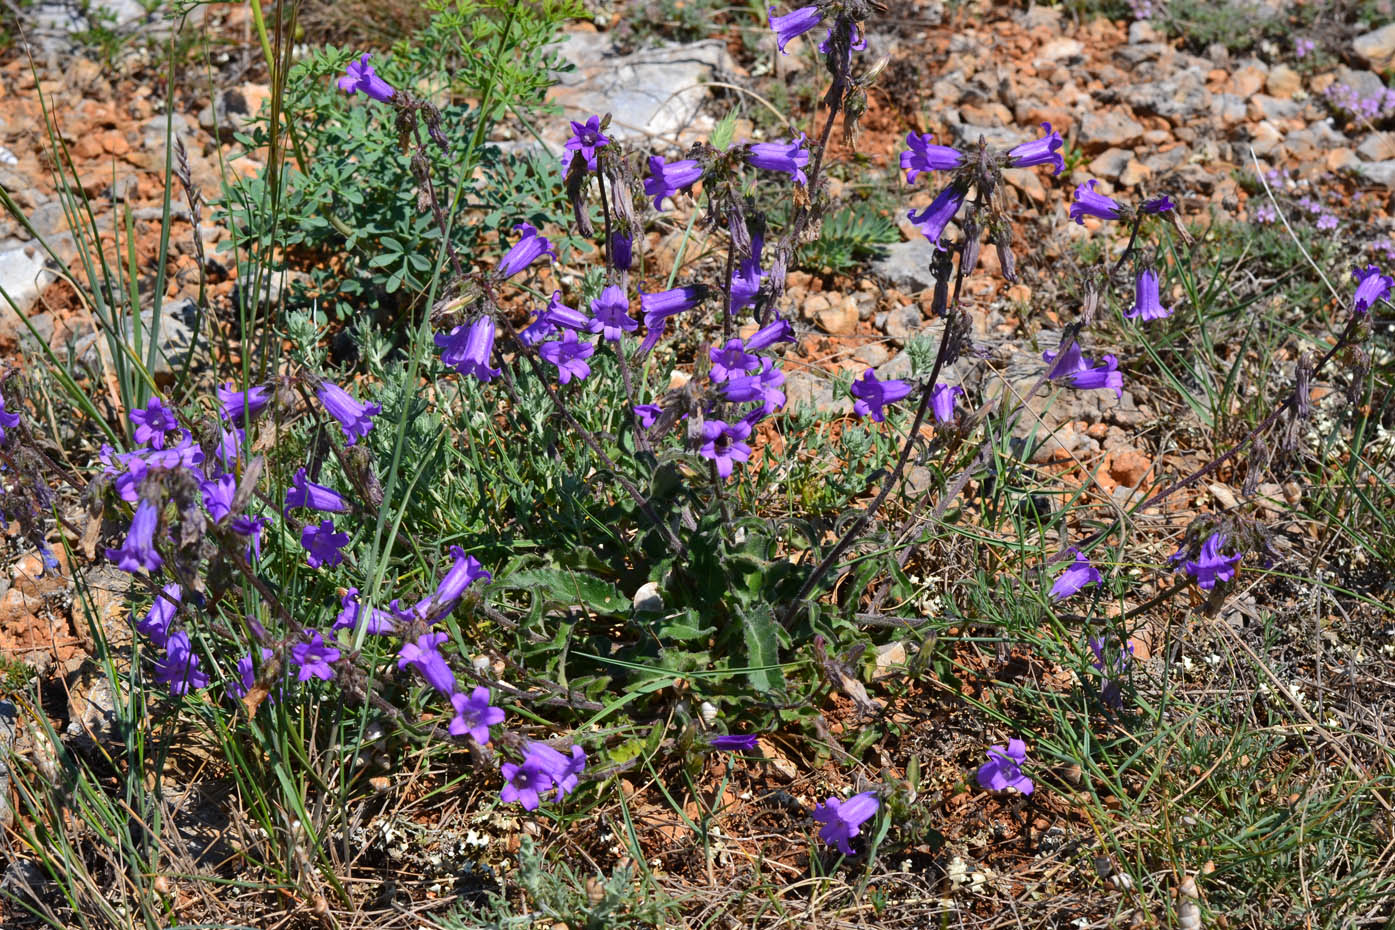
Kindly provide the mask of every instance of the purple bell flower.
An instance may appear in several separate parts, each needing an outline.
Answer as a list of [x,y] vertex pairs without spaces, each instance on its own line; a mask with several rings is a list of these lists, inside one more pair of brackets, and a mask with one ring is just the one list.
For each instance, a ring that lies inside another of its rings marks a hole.
[[850,838],[860,835],[860,825],[875,815],[880,805],[875,791],[867,791],[855,795],[845,801],[830,796],[822,805],[817,805],[812,813],[813,819],[822,824],[819,833],[820,839],[826,844],[836,846],[843,855],[852,856],[856,854],[849,842]]
[[822,18],[822,14],[817,6],[809,5],[797,9],[783,16],[775,16],[775,6],[768,7],[768,19],[770,27],[776,34],[777,45],[781,54],[787,54],[786,47],[789,42],[818,26]]
[[342,652],[333,646],[325,643],[321,633],[317,630],[306,631],[307,641],[292,646],[291,655],[292,660],[299,668],[297,679],[302,682],[309,681],[312,677],[328,681],[334,679],[334,672],[331,663],[339,660]]
[[1094,191],[1098,180],[1092,179],[1076,187],[1074,199],[1069,211],[1070,218],[1078,224],[1083,225],[1084,216],[1092,216],[1105,220],[1115,221],[1121,217],[1123,208],[1117,201],[1108,196]]
[[810,156],[806,147],[806,137],[802,134],[790,143],[782,141],[750,144],[748,148],[747,160],[753,166],[759,169],[786,173],[800,185],[806,185],[808,180],[802,168],[808,165]]
[[652,293],[640,292],[640,303],[646,328],[651,329],[671,317],[689,310],[701,303],[706,294],[706,289],[700,286],[690,285]]
[[201,482],[200,489],[204,504],[215,523],[221,523],[231,515],[233,500],[236,494],[237,480],[232,474],[225,474],[212,479]]
[[920,174],[932,171],[951,170],[958,168],[962,164],[963,154],[951,147],[932,144],[933,134],[909,132],[905,138],[909,149],[900,153],[900,167],[906,174],[906,183],[913,183]]
[[500,370],[489,366],[495,339],[495,326],[492,318],[485,314],[467,325],[456,326],[447,333],[437,333],[434,337],[435,345],[441,349],[442,362],[463,375],[470,375],[482,382],[489,382],[500,374]]
[[749,436],[751,429],[750,425],[740,421],[730,424],[720,420],[706,420],[702,427],[703,442],[698,449],[700,455],[715,462],[718,475],[724,479],[731,475],[733,468],[733,462],[745,462],[749,459],[750,447],[745,441]]
[[308,525],[303,528],[301,535],[301,543],[307,554],[307,561],[310,567],[317,568],[323,565],[331,567],[341,564],[344,559],[341,549],[349,542],[349,534],[342,532],[336,532],[332,518],[327,518],[316,525]]
[[398,669],[404,669],[410,666],[414,669],[436,690],[447,696],[454,694],[455,678],[453,672],[439,650],[439,645],[450,637],[445,633],[427,633],[418,637],[415,642],[404,642],[399,652]]
[[542,769],[537,761],[529,757],[521,765],[507,762],[501,765],[501,773],[505,782],[499,798],[506,803],[517,801],[526,811],[535,811],[540,805],[540,792],[548,790],[554,783],[552,777]]
[[764,395],[761,385],[761,378],[758,374],[733,377],[721,382],[719,388],[722,398],[728,402],[735,403],[747,403],[763,399]]
[[1043,122],[1042,127],[1046,134],[1041,138],[1015,147],[1008,152],[1009,164],[1014,168],[1022,168],[1046,164],[1054,165],[1053,175],[1058,175],[1065,167],[1064,157],[1058,151],[1065,145],[1059,132],[1053,131],[1049,122]]
[[174,412],[157,397],[151,396],[145,407],[131,411],[130,420],[135,425],[134,438],[138,444],[147,444],[156,449],[164,449],[166,433],[179,428]]
[[461,547],[452,545],[450,552],[453,562],[432,596],[420,602],[413,610],[413,614],[432,623],[450,612],[463,597],[467,589],[475,582],[481,580],[487,583],[492,579],[491,573],[483,568],[480,562],[471,555],[467,555]]
[[537,349],[543,359],[557,367],[559,384],[565,385],[573,378],[584,379],[590,375],[590,368],[586,361],[595,351],[595,344],[585,341],[579,341],[576,332],[567,330],[561,339],[545,343]]
[[168,686],[172,695],[179,696],[185,694],[191,689],[201,689],[208,686],[210,680],[207,673],[199,669],[200,661],[198,656],[194,653],[187,633],[181,631],[170,635],[165,645],[165,656],[157,662],[155,670],[155,681]]
[[153,644],[162,649],[166,648],[169,635],[169,627],[177,613],[182,599],[182,589],[178,583],[171,582],[165,585],[160,593],[156,597],[148,613],[136,626],[137,631],[151,640]]
[[285,517],[292,509],[307,508],[322,512],[346,512],[350,508],[345,498],[332,488],[309,480],[306,475],[306,469],[302,467],[297,470],[293,476],[291,487],[287,489],[282,513]]
[[514,231],[522,234],[520,240],[511,247],[496,269],[495,275],[498,280],[504,280],[525,269],[542,256],[547,255],[556,260],[558,255],[549,240],[539,234],[537,229],[528,223],[520,223],[513,226]]
[[245,440],[245,431],[236,427],[229,429],[220,427],[219,432],[220,437],[214,450],[215,457],[220,465],[226,469],[233,470],[238,463]]
[[533,323],[528,326],[519,334],[519,339],[525,347],[537,347],[556,333],[557,328],[547,317],[545,309]]
[[759,381],[762,394],[762,412],[767,415],[772,414],[786,404],[786,394],[780,389],[786,381],[785,373],[776,365],[775,361],[769,358],[762,358],[762,369],[759,377]]
[[584,771],[587,759],[586,752],[579,746],[572,744],[569,757],[543,743],[529,741],[527,745],[527,760],[533,762],[555,782],[557,787],[557,800],[560,801],[578,786],[580,773]]
[[968,192],[956,183],[950,183],[935,199],[932,203],[918,214],[913,210],[907,214],[912,223],[918,226],[922,234],[939,249],[943,248],[939,242],[945,229],[958,211]]
[[649,157],[650,177],[644,181],[644,189],[646,196],[653,198],[655,210],[662,211],[661,201],[679,191],[690,187],[703,177],[703,169],[699,162],[692,160],[681,160],[668,163],[656,156]]
[[560,291],[554,291],[545,310],[541,316],[554,326],[579,332],[589,332],[592,320],[585,313],[564,304],[561,300]]
[[607,341],[619,341],[623,332],[632,332],[638,328],[639,323],[628,315],[629,303],[627,295],[618,285],[611,284],[604,288],[598,297],[592,300],[591,305],[593,316],[588,329],[593,333],[599,333]]
[[376,608],[367,607],[361,603],[358,589],[351,586],[341,598],[341,609],[331,630],[348,629],[354,632],[360,624],[364,626],[368,634],[377,635],[385,635],[393,633],[396,628],[396,622],[392,614]]
[[368,96],[381,102],[389,102],[395,94],[394,89],[376,73],[369,61],[372,53],[363,53],[358,61],[348,63],[346,76],[339,78],[337,82],[338,88],[350,95],[362,91]]
[[1131,309],[1124,314],[1127,318],[1148,321],[1165,318],[1171,315],[1172,309],[1161,305],[1159,293],[1159,280],[1155,269],[1144,267],[1136,277],[1135,303]]
[[1174,211],[1176,208],[1174,203],[1166,195],[1143,202],[1140,207],[1140,212],[1148,214],[1157,214]]
[[244,391],[235,390],[231,381],[216,389],[222,417],[235,426],[241,426],[253,419],[268,405],[272,397],[270,387],[263,385],[255,385]]
[[642,429],[650,429],[664,410],[659,405],[653,404],[637,404],[634,408],[634,414]]
[[725,734],[715,736],[709,739],[709,744],[715,751],[750,752],[756,750],[757,746],[758,736],[754,734]]
[[619,229],[614,229],[611,234],[609,242],[611,262],[617,270],[627,271],[631,269],[633,261],[633,236]]
[[163,559],[155,549],[153,540],[159,521],[159,508],[149,500],[142,498],[137,504],[125,541],[119,549],[106,549],[106,558],[116,562],[121,570],[131,573],[157,570],[163,565]]
[[932,391],[931,406],[932,412],[937,422],[944,423],[950,422],[954,419],[955,405],[955,397],[964,395],[963,388],[957,385],[938,384]]
[[1042,358],[1047,362],[1054,362],[1048,373],[1048,379],[1068,378],[1075,387],[1082,389],[1113,389],[1118,397],[1122,398],[1122,375],[1117,369],[1117,359],[1112,355],[1104,355],[1099,365],[1091,367],[1081,353],[1078,343],[1073,342],[1065,353],[1045,352]]
[[731,377],[750,372],[759,367],[759,358],[746,351],[741,340],[734,337],[721,348],[713,347],[709,348],[709,357],[711,364],[709,376],[714,383],[724,381]]
[[1120,650],[1111,664],[1113,669],[1107,668],[1105,652],[1105,639],[1090,637],[1087,643],[1094,656],[1092,666],[1106,676],[1101,688],[1101,698],[1107,706],[1117,711],[1123,708],[1122,685],[1122,678],[1134,649],[1132,642],[1127,644],[1127,651]]
[[1007,747],[1000,745],[994,745],[986,752],[990,760],[977,770],[976,778],[979,785],[986,790],[1001,791],[1012,788],[1024,795],[1030,795],[1034,789],[1033,781],[1021,772],[1021,765],[1025,762],[1026,752],[1025,741],[1018,739],[1010,739]]
[[1184,567],[1187,573],[1192,576],[1203,590],[1211,591],[1218,581],[1231,581],[1235,576],[1235,567],[1242,557],[1242,552],[1227,557],[1220,552],[1226,541],[1226,534],[1219,532],[1213,532],[1202,545],[1198,559],[1185,561]]
[[490,690],[483,686],[476,686],[468,697],[462,693],[451,693],[450,700],[456,713],[449,726],[450,733],[455,736],[469,735],[477,744],[486,745],[490,740],[489,727],[503,722],[505,715],[502,709],[490,705]]
[[911,393],[913,387],[908,381],[898,380],[880,381],[872,368],[866,368],[862,379],[852,382],[851,391],[854,398],[854,413],[859,417],[871,416],[874,421],[884,422],[883,406],[901,400]]
[[5,398],[0,395],[0,443],[6,442],[6,430],[18,427],[20,422],[20,416],[18,413],[10,412],[5,409]]
[[1371,264],[1364,269],[1352,272],[1357,284],[1353,299],[1353,311],[1357,314],[1365,314],[1378,302],[1386,299],[1395,285],[1395,278],[1382,274],[1377,265]]
[[[563,144],[566,150],[573,153],[580,152],[585,160],[588,171],[596,172],[596,149],[604,146],[610,142],[609,138],[602,133],[600,125],[600,117],[592,114],[585,123],[570,122],[574,134]],[[565,163],[570,164],[572,157],[568,157]]]
[[1052,599],[1058,601],[1073,595],[1088,585],[1099,584],[1102,580],[1101,574],[1078,548],[1072,547],[1069,551],[1074,553],[1075,559],[1055,580],[1050,592]]
[[787,320],[777,319],[758,330],[745,342],[744,348],[747,353],[756,353],[767,349],[778,343],[793,343],[797,341],[792,325]]
[[[256,676],[256,668],[252,654],[248,652],[239,659],[236,668],[237,673],[236,678],[228,683],[228,692],[233,698],[240,699],[247,695],[255,684]],[[270,660],[274,654],[270,648],[260,647],[260,654],[262,665]]]
[[372,428],[372,417],[381,412],[381,406],[376,404],[361,404],[340,387],[330,381],[320,381],[316,387],[316,395],[328,414],[338,421],[345,436],[345,445],[350,446],[355,444],[357,439],[367,434]]

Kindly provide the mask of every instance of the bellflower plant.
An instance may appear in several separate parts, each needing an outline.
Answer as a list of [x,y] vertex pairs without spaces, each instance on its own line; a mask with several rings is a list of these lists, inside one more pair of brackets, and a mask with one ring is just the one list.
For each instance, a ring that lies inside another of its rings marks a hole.
[[165,647],[165,656],[157,662],[154,676],[156,681],[168,686],[172,695],[180,696],[189,692],[207,687],[210,682],[209,674],[199,668],[201,659],[193,651],[188,633],[181,631],[169,635]]
[[328,381],[321,380],[315,387],[315,393],[327,412],[338,422],[345,436],[345,445],[352,446],[372,429],[372,417],[381,412],[381,405],[360,403],[340,387]]
[[370,62],[371,53],[363,53],[358,60],[349,63],[346,75],[338,79],[337,84],[339,89],[351,96],[360,91],[380,102],[390,102],[396,91],[377,74]]
[[1082,389],[1113,389],[1118,397],[1122,397],[1122,375],[1117,369],[1117,359],[1112,355],[1105,355],[1099,365],[1093,366],[1082,356],[1078,343],[1072,342],[1066,352],[1054,353],[1049,351],[1043,354],[1043,360],[1049,363],[1054,362],[1047,375],[1051,381],[1066,377],[1076,387]]
[[[565,150],[571,153],[580,153],[585,160],[587,171],[596,172],[596,150],[610,142],[609,138],[602,133],[599,116],[593,114],[584,123],[570,122],[574,134],[564,143]],[[570,155],[566,160],[569,164],[571,159]]]
[[153,572],[160,568],[164,561],[154,546],[154,537],[159,521],[159,508],[149,500],[142,498],[137,505],[124,544],[119,548],[106,550],[106,557],[115,562],[121,570],[131,573],[146,571]]
[[755,734],[724,734],[710,737],[709,744],[714,750],[737,752],[751,752],[756,750],[758,738]]
[[560,292],[554,291],[542,316],[550,325],[579,332],[590,332],[591,318],[581,311],[562,303]]
[[346,512],[349,508],[348,501],[333,488],[308,480],[305,467],[300,467],[293,476],[291,485],[286,491],[282,513],[285,517],[293,509],[306,508],[322,512]]
[[599,296],[591,301],[593,318],[588,326],[593,334],[599,334],[607,341],[619,341],[623,332],[632,332],[638,328],[638,322],[628,315],[629,301],[624,291],[618,286],[612,284],[604,288]]
[[216,389],[223,418],[227,420],[235,426],[241,426],[255,418],[270,402],[272,397],[271,389],[264,385],[255,385],[244,391],[237,391],[230,382]]
[[770,27],[776,34],[777,45],[781,54],[787,54],[786,46],[791,41],[817,27],[823,18],[819,6],[809,5],[797,9],[783,16],[775,16],[775,6],[768,7],[768,19]]
[[530,756],[521,765],[505,761],[501,766],[501,773],[505,782],[499,798],[505,803],[518,802],[527,812],[537,810],[541,802],[540,793],[552,787],[554,782],[551,776],[542,769],[538,761]]
[[644,191],[647,196],[653,198],[654,210],[662,212],[661,200],[690,187],[703,177],[703,169],[700,163],[694,160],[685,160],[666,162],[661,158],[654,156],[649,158],[650,176],[644,182]]
[[967,190],[957,182],[953,182],[942,190],[932,203],[918,214],[912,209],[907,216],[920,230],[923,235],[939,249],[944,248],[940,242],[945,229],[960,209],[967,195]]
[[880,804],[875,791],[866,791],[853,796],[845,802],[831,796],[822,804],[816,806],[812,814],[813,818],[822,825],[819,832],[820,839],[827,844],[836,846],[844,856],[857,855],[849,841],[860,834],[860,826],[876,814]]
[[733,469],[733,462],[746,462],[749,458],[751,450],[749,445],[745,440],[749,437],[751,430],[750,424],[744,422],[728,423],[721,420],[705,420],[702,427],[702,442],[699,448],[699,454],[715,463],[718,475],[724,479],[729,478]]
[[512,228],[521,235],[519,241],[512,246],[495,270],[495,277],[499,280],[505,280],[525,269],[544,256],[549,256],[554,262],[557,258],[557,253],[548,239],[540,235],[537,229],[528,223],[519,223]]
[[1386,299],[1395,285],[1395,278],[1382,273],[1376,265],[1370,264],[1364,269],[1354,271],[1353,276],[1357,283],[1352,305],[1354,314],[1366,314],[1376,303]]
[[502,709],[490,705],[490,690],[483,686],[476,686],[468,696],[461,693],[451,693],[450,698],[455,714],[449,726],[450,733],[455,736],[469,735],[479,745],[487,745],[490,740],[490,727],[502,723],[505,716]]
[[448,640],[450,635],[443,633],[427,633],[420,636],[413,642],[406,642],[402,645],[398,655],[398,669],[404,669],[410,666],[420,674],[432,688],[449,697],[455,693],[455,676],[439,650],[440,644]]
[[300,541],[307,554],[307,562],[311,568],[340,565],[345,560],[341,550],[350,540],[349,534],[344,532],[336,532],[332,518],[326,518],[317,525],[307,525],[302,529]]
[[1133,307],[1124,314],[1127,318],[1147,321],[1165,318],[1171,315],[1172,310],[1161,305],[1159,294],[1159,282],[1157,272],[1152,267],[1143,267],[1136,276],[1135,299]]
[[870,416],[875,422],[884,422],[883,408],[887,405],[903,399],[910,394],[913,388],[909,382],[902,380],[881,381],[877,377],[873,368],[868,368],[861,379],[853,382],[851,392],[854,398],[854,413],[859,417]]
[[1022,773],[1021,768],[1026,759],[1026,743],[1020,739],[1010,739],[1006,747],[999,745],[992,746],[987,753],[989,760],[977,770],[976,777],[979,785],[985,789],[993,791],[1015,790],[1024,795],[1030,795],[1034,789],[1034,782]]
[[411,609],[413,615],[430,623],[434,623],[451,612],[463,597],[468,588],[477,581],[489,582],[493,577],[476,558],[465,553],[461,547],[454,545],[449,549],[453,564],[443,577],[434,593]]
[[1079,185],[1074,192],[1074,198],[1069,211],[1070,219],[1083,226],[1084,217],[1089,216],[1111,221],[1120,219],[1124,213],[1124,206],[1107,195],[1095,191],[1097,180],[1092,179]]
[[786,173],[798,184],[802,186],[808,185],[803,168],[808,164],[810,156],[806,146],[806,137],[802,134],[791,142],[754,143],[748,146],[747,160],[754,167],[765,170]]
[[166,434],[179,428],[178,423],[173,411],[162,403],[161,399],[152,396],[147,402],[145,407],[131,411],[130,420],[135,425],[134,438],[137,443],[146,444],[156,449],[163,449],[165,442]]
[[441,355],[442,362],[462,374],[471,376],[482,382],[489,382],[500,374],[500,370],[489,366],[495,339],[495,325],[492,318],[486,315],[478,318],[469,324],[453,327],[449,333],[437,333],[434,337],[435,345],[442,350]]
[[394,616],[386,611],[364,606],[359,599],[359,590],[351,586],[341,598],[341,609],[331,630],[347,629],[354,631],[361,625],[365,627],[367,633],[374,635],[384,635],[394,633],[397,624]]
[[557,788],[557,800],[561,801],[579,785],[579,776],[585,768],[587,757],[582,747],[573,744],[570,749],[570,755],[564,755],[546,744],[529,741],[526,746],[528,759],[532,761],[551,778]]
[[1197,559],[1186,559],[1184,550],[1180,549],[1169,558],[1174,564],[1182,560],[1186,573],[1192,577],[1203,590],[1211,591],[1218,581],[1231,581],[1235,576],[1235,567],[1242,557],[1243,553],[1226,556],[1219,551],[1226,545],[1227,535],[1218,531],[1210,534],[1202,546]]
[[1074,553],[1074,560],[1056,579],[1050,591],[1051,598],[1058,601],[1077,593],[1087,585],[1098,584],[1102,581],[1102,576],[1085,555],[1076,547],[1071,547],[1068,551]]
[[590,375],[590,368],[586,361],[595,352],[595,345],[588,341],[579,341],[575,331],[567,330],[561,339],[548,342],[540,346],[538,351],[542,358],[558,368],[558,382],[564,386],[573,378],[584,379]]
[[917,133],[913,131],[906,135],[907,151],[900,152],[900,167],[906,173],[906,183],[914,183],[920,174],[933,171],[951,171],[962,166],[964,156],[957,150],[948,146],[932,144],[933,136],[929,133]]
[[166,648],[169,635],[169,628],[177,613],[182,600],[182,588],[178,583],[172,582],[165,585],[160,593],[156,597],[148,613],[136,626],[137,631],[151,640],[154,645],[162,649]]
[[1054,166],[1053,175],[1059,175],[1065,166],[1064,158],[1059,151],[1065,143],[1059,133],[1053,130],[1049,121],[1041,124],[1045,134],[1041,139],[1019,145],[1008,152],[1008,164],[1015,169],[1047,164]]
[[955,397],[964,395],[963,388],[957,385],[937,384],[932,393],[931,406],[932,412],[936,420],[941,423],[948,423],[954,419],[955,407]]
[[4,443],[7,437],[6,431],[18,427],[20,422],[20,417],[18,413],[7,411],[5,408],[6,402],[4,397],[0,395],[0,444]]
[[297,679],[303,683],[313,678],[329,681],[334,679],[334,671],[332,664],[340,659],[341,651],[326,643],[318,630],[306,631],[306,641],[298,643],[292,647],[291,654],[292,661],[299,667]]

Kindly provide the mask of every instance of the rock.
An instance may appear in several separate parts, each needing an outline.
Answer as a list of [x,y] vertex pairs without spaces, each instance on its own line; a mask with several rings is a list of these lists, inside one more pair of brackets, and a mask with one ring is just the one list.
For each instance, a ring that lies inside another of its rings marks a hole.
[[1135,488],[1140,485],[1152,467],[1152,462],[1147,456],[1135,449],[1127,448],[1113,451],[1110,456],[1109,475],[1118,485]]
[[1201,78],[1193,71],[1179,71],[1166,78],[1155,81],[1132,85],[1123,89],[1122,97],[1137,112],[1156,114],[1169,120],[1175,126],[1189,121],[1208,110],[1211,105],[1211,94],[1204,86]]
[[1061,37],[1048,42],[1039,49],[1037,54],[1039,58],[1052,62],[1080,57],[1084,50],[1084,43],[1076,39]]
[[1231,75],[1224,88],[1227,93],[1233,94],[1243,99],[1247,99],[1264,88],[1268,73],[1267,66],[1253,59],[1249,59],[1238,67]]
[[846,396],[835,398],[832,383],[826,376],[805,370],[793,372],[788,376],[784,387],[786,394],[788,409],[792,411],[799,408],[812,409],[815,413],[846,415],[852,411],[852,400]]
[[1128,32],[1128,40],[1130,45],[1136,45],[1160,42],[1164,38],[1148,20],[1139,19],[1130,24]]
[[870,342],[859,347],[854,351],[853,356],[858,362],[869,367],[875,368],[886,363],[891,357],[890,351],[882,342]]
[[886,247],[886,257],[875,261],[872,266],[874,272],[893,287],[911,294],[933,287],[935,280],[930,270],[930,264],[935,252],[934,246],[922,236],[918,235],[913,239]]
[[833,335],[846,335],[856,331],[860,317],[857,305],[850,295],[836,296],[827,308],[820,311],[816,317],[816,322],[826,332]]
[[1395,159],[1373,163],[1359,164],[1354,167],[1363,175],[1376,183],[1395,190]]
[[1223,127],[1230,128],[1244,123],[1247,118],[1248,109],[1246,98],[1241,95],[1230,93],[1213,94],[1211,108],[1211,116],[1220,122]]
[[1131,158],[1128,163],[1118,177],[1119,183],[1125,187],[1134,187],[1151,176],[1151,169],[1136,159]]
[[1258,94],[1251,98],[1248,107],[1248,115],[1251,120],[1257,121],[1267,119],[1273,121],[1277,124],[1282,122],[1300,119],[1303,108],[1301,104],[1291,100],[1282,99],[1265,94]]
[[633,597],[633,606],[636,611],[645,612],[661,612],[664,607],[664,602],[660,593],[657,583],[650,581],[639,587]]
[[919,307],[913,305],[894,309],[888,313],[882,329],[895,344],[902,346],[923,328],[923,318]]
[[1250,128],[1251,146],[1256,154],[1262,156],[1268,155],[1278,149],[1284,140],[1283,135],[1273,123],[1265,120]]
[[1286,65],[1281,64],[1272,68],[1265,82],[1266,89],[1271,96],[1286,100],[1290,99],[1302,89],[1302,79],[1298,72]]
[[[0,252],[0,290],[18,309],[20,313],[26,313],[34,304],[44,289],[57,278],[45,266],[44,253],[35,246],[23,246]],[[0,341],[7,341],[14,338],[23,327],[15,313],[6,305],[4,314],[0,316]]]
[[1382,71],[1395,67],[1395,23],[1391,23],[1357,37],[1352,44],[1354,52],[1368,63],[1373,70]]
[[1357,154],[1366,161],[1377,162],[1395,159],[1395,133],[1387,132],[1375,132],[1368,134],[1356,150]]
[[[160,385],[167,384],[184,365],[189,353],[194,346],[195,327],[200,323],[197,305],[193,299],[162,302],[159,318],[158,343],[152,374]],[[110,365],[108,341],[104,334],[92,333],[76,341],[73,351],[79,362],[95,372],[100,364]],[[140,318],[144,333],[143,346],[147,351],[155,317],[151,309],[141,311]],[[123,315],[122,328],[129,345],[134,346],[134,332],[133,319],[129,312]],[[206,352],[207,346],[200,344],[199,352]],[[194,371],[199,369],[197,361],[190,366]]]
[[[977,145],[980,139],[984,140],[990,149],[1005,151],[1037,137],[1018,128],[1009,126],[992,126],[956,121],[959,115],[957,111],[949,111],[944,115],[958,143],[971,146]],[[1002,122],[1009,122],[1012,117],[1009,113],[1008,118]]]
[[1336,83],[1344,85],[1354,91],[1358,99],[1382,99],[1386,90],[1383,79],[1377,74],[1368,70],[1355,70],[1344,67],[1339,67],[1336,72]]
[[[682,147],[709,133],[714,123],[702,111],[710,91],[701,84],[713,79],[714,73],[733,72],[735,67],[722,40],[707,40],[686,44],[669,44],[624,55],[614,55],[611,39],[604,33],[569,33],[556,49],[575,69],[557,74],[558,83],[548,92],[549,99],[563,107],[567,118],[581,120],[593,114],[614,113],[615,120],[607,134],[622,139],[670,138]],[[558,153],[571,133],[567,120],[559,120],[542,133],[551,148]]]
[[1144,160],[1143,164],[1151,173],[1162,173],[1171,170],[1185,161],[1189,154],[1188,147],[1181,145],[1176,145],[1171,148],[1155,153]]
[[1098,153],[1112,147],[1126,148],[1134,145],[1141,141],[1144,131],[1144,127],[1115,108],[1102,110],[1093,110],[1082,117],[1080,121],[1079,141],[1083,149],[1088,153]]
[[1113,180],[1118,179],[1133,157],[1131,152],[1118,148],[1110,148],[1092,160],[1088,166],[1091,173],[1097,176]]
[[1023,192],[1034,202],[1040,204],[1045,203],[1047,196],[1045,188],[1036,170],[1031,168],[1017,169],[1008,168],[1002,172],[1004,180],[1013,187]]
[[260,313],[279,308],[299,290],[309,287],[312,281],[311,275],[305,272],[281,269],[264,272],[262,280],[262,295],[259,303],[252,292],[256,285],[250,278],[250,271],[247,276],[239,275],[234,287],[233,299],[234,305]]
[[212,133],[225,143],[233,141],[234,133],[248,131],[263,102],[270,98],[270,88],[266,85],[249,83],[222,91],[216,95],[213,102],[205,106],[199,115],[199,123],[202,128]]

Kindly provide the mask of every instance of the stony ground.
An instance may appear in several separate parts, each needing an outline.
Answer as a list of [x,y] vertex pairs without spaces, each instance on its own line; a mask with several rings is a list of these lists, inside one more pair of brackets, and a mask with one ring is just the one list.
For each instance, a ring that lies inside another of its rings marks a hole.
[[[868,32],[869,54],[888,53],[893,61],[872,101],[855,152],[835,151],[834,160],[856,155],[872,179],[889,185],[906,130],[933,131],[939,140],[1009,146],[1038,136],[1038,123],[1049,122],[1069,139],[1071,167],[1055,179],[1041,171],[1008,172],[1011,198],[1026,206],[1017,233],[1021,282],[1009,286],[988,249],[968,292],[997,383],[1023,388],[1040,374],[1040,352],[1055,347],[1062,321],[1052,309],[1079,245],[1098,225],[1067,222],[1070,191],[1087,178],[1101,179],[1101,191],[1172,197],[1189,219],[1262,221],[1267,200],[1245,178],[1263,174],[1287,203],[1304,196],[1315,205],[1304,223],[1328,213],[1364,223],[1369,237],[1388,241],[1395,230],[1395,132],[1381,130],[1395,106],[1365,116],[1343,109],[1343,100],[1388,99],[1383,73],[1395,66],[1395,25],[1369,34],[1328,33],[1322,54],[1295,56],[1292,46],[1263,45],[1237,56],[1218,43],[1199,49],[1148,24],[1074,16],[1064,7],[969,6],[901,0]],[[173,191],[164,329],[172,363],[190,340],[199,285],[196,238],[203,243],[213,306],[247,299],[216,247],[226,238],[206,204],[220,196],[222,170],[254,175],[262,165],[236,148],[231,137],[269,96],[242,5],[208,4],[184,28],[217,40],[212,77],[196,55],[174,77],[173,114],[166,114],[167,64],[147,45],[132,42],[108,55],[82,44],[49,5],[30,60],[17,42],[0,54],[0,184],[25,218],[0,217],[0,285],[20,312],[0,314],[0,352],[6,366],[29,366],[46,351],[104,383],[94,318],[73,283],[87,280],[80,257],[88,251],[55,190],[54,142],[61,139],[107,254],[133,253],[142,280],[153,282],[164,208],[167,125],[183,142],[194,187],[204,201],[197,224],[183,190]],[[798,79],[797,55],[779,58],[768,35],[756,38],[756,56],[736,31],[677,49],[627,51],[617,60],[611,44],[623,36],[623,8],[607,23],[576,30],[567,49],[579,66],[556,96],[572,118],[609,108],[625,131],[668,149],[700,136],[730,103],[711,82],[755,90]],[[837,413],[851,405],[831,390],[831,374],[874,367],[884,379],[909,372],[908,341],[930,328],[929,246],[903,219],[905,209],[925,207],[935,191],[901,189],[892,200],[904,237],[862,278],[792,273],[788,294],[809,333],[791,362],[790,401]],[[1106,392],[1082,392],[1041,412],[1055,439],[1039,450],[1037,465],[1078,468],[1118,501],[1205,462],[1209,450],[1161,446],[1157,426],[1177,404],[1139,383],[1117,400]],[[36,555],[14,544],[0,589],[0,653],[33,666],[74,693],[58,728],[77,727],[90,716],[88,643],[64,576],[44,575]],[[93,584],[114,639],[126,638],[122,575],[107,571]],[[1068,815],[1046,806],[974,815],[1032,833]],[[794,782],[793,768],[776,745],[762,745],[771,769],[732,793]],[[1220,481],[1169,502],[1173,514],[1193,513],[1235,492]],[[662,806],[648,799],[635,812],[645,837],[660,847],[666,840]],[[170,31],[168,20],[131,8],[121,29]],[[1295,488],[1261,486],[1261,497],[1292,503]],[[681,230],[650,242],[656,254],[671,254]],[[740,843],[724,853],[723,870],[742,869]],[[754,836],[762,831],[759,809],[745,820]],[[1139,659],[1147,659],[1148,633],[1140,632]],[[1054,879],[1047,868],[1030,880],[1045,885]],[[985,377],[966,368],[949,378]],[[946,799],[950,813],[967,799]]]

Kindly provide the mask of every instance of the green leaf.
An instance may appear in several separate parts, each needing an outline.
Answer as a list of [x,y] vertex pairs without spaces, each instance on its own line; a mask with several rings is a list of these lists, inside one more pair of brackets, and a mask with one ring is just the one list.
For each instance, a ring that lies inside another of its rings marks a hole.
[[716,150],[723,151],[729,147],[733,138],[736,121],[736,111],[732,110],[715,125],[710,136],[710,143]]
[[740,612],[747,653],[748,676],[753,686],[763,692],[784,688],[783,672],[779,664],[778,643],[776,625],[768,605],[758,605]]
[[543,608],[582,606],[595,613],[614,614],[628,606],[628,602],[614,585],[591,575],[554,568],[535,568],[514,572],[496,582],[496,586],[503,588],[522,588],[532,592],[543,601]]

